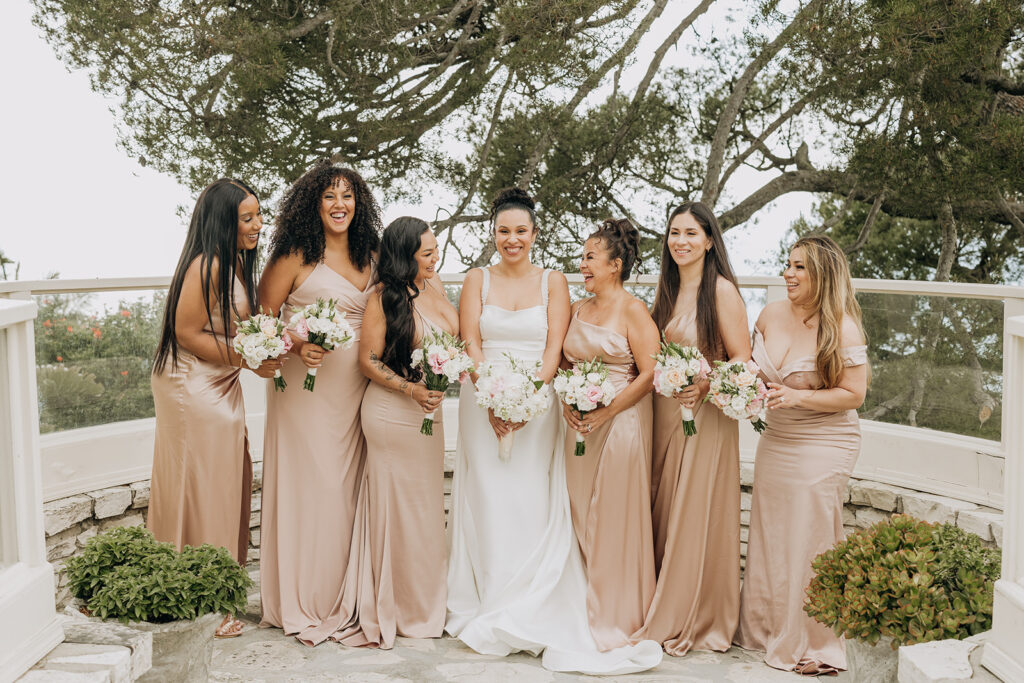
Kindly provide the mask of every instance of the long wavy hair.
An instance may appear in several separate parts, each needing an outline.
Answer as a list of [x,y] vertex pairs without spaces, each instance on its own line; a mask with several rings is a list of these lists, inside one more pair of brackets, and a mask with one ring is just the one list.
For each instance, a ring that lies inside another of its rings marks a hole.
[[599,239],[608,253],[609,262],[621,258],[620,281],[624,282],[629,277],[638,258],[639,250],[639,232],[628,219],[607,219],[592,233],[588,237],[588,239]]
[[[163,319],[161,336],[154,359],[154,373],[162,373],[169,358],[177,370],[178,344],[175,333],[176,314],[185,275],[195,259],[200,258],[200,272],[204,302],[209,322],[212,329],[214,312],[210,298],[211,291],[216,293],[217,316],[222,321],[224,330],[230,330],[232,318],[239,317],[233,299],[233,290],[239,259],[241,263],[241,277],[252,311],[258,308],[256,277],[257,249],[243,250],[239,253],[238,238],[239,204],[255,192],[246,184],[236,179],[221,178],[204,189],[199,196],[191,218],[183,249],[170,284]],[[212,282],[214,262],[218,265],[216,283]],[[225,349],[223,359],[229,358]]]
[[325,159],[318,162],[294,183],[283,197],[271,241],[271,261],[295,252],[301,253],[304,265],[313,265],[323,260],[326,243],[320,212],[321,197],[326,190],[343,180],[353,191],[355,202],[355,212],[348,229],[348,245],[350,261],[361,271],[368,266],[372,255],[379,247],[382,224],[379,206],[364,179],[354,170],[334,164]]
[[705,254],[697,299],[696,316],[698,347],[709,360],[724,360],[727,354],[721,332],[717,307],[717,278],[722,277],[739,287],[726,251],[722,231],[712,210],[706,204],[691,201],[681,204],[671,212],[663,239],[660,274],[655,296],[652,317],[660,330],[664,330],[672,316],[680,288],[680,275],[668,245],[671,222],[680,215],[690,214],[701,227],[712,243],[710,250]]
[[396,374],[414,382],[421,380],[422,370],[410,367],[410,358],[415,344],[415,329],[414,300],[420,294],[415,282],[419,268],[415,255],[419,251],[422,237],[430,228],[424,220],[412,217],[400,217],[391,222],[384,231],[381,240],[375,279],[380,285],[381,302],[386,322],[385,341],[381,361]]
[[834,388],[838,383],[844,367],[841,349],[842,323],[845,315],[851,317],[856,323],[862,335],[864,334],[861,309],[855,297],[848,262],[844,252],[832,238],[824,235],[811,234],[797,240],[790,249],[802,248],[803,252],[803,261],[809,280],[812,296],[808,306],[819,315],[816,349],[815,366],[825,388]]

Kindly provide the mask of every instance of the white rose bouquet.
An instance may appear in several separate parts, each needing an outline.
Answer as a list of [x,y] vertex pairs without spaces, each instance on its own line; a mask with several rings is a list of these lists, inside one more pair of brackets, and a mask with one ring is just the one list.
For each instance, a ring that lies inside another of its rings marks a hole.
[[[698,348],[691,346],[684,346],[662,339],[659,353],[654,356],[656,363],[654,371],[654,388],[660,395],[671,398],[676,393],[700,380],[707,378],[711,371],[711,367]],[[696,434],[693,409],[680,405],[685,436],[691,436]]]
[[[550,405],[550,393],[548,386],[537,377],[541,365],[539,361],[528,369],[522,361],[506,353],[507,363],[484,363],[479,370],[479,376],[476,386],[475,398],[478,405],[490,409],[498,418],[511,423],[525,423],[546,412]],[[499,456],[502,461],[508,462],[513,444],[514,432],[500,439],[499,445]]]
[[[423,335],[421,346],[412,352],[411,365],[422,369],[426,387],[430,390],[444,392],[452,382],[464,383],[474,369],[473,362],[465,350],[465,342],[450,333],[438,330],[429,332]],[[423,420],[420,431],[424,435],[433,436],[433,420],[435,413],[431,411]]]
[[[264,360],[278,358],[292,348],[292,340],[284,331],[286,326],[280,319],[269,313],[263,313],[262,308],[260,313],[254,315],[244,321],[238,320],[236,334],[232,341],[232,345],[235,351],[240,354],[248,366],[253,369],[258,369]],[[284,391],[286,384],[280,370],[276,370],[274,376],[275,390]]]
[[[295,308],[288,328],[301,339],[317,345],[328,351],[338,348],[343,349],[350,348],[354,342],[354,332],[342,313],[337,308],[336,299],[319,299],[303,308]],[[304,389],[314,391],[317,368],[308,368],[303,385]]]
[[758,376],[759,368],[753,361],[728,363],[723,361],[715,361],[715,367],[709,377],[710,390],[705,400],[719,407],[728,417],[738,420],[747,419],[751,421],[755,430],[760,434],[766,427],[765,418],[766,414],[768,389]]
[[[611,403],[617,392],[614,386],[608,378],[609,372],[605,364],[596,358],[589,361],[576,363],[570,370],[559,370],[553,382],[554,389],[560,400],[576,410],[580,415],[584,415],[602,405],[606,406]],[[585,441],[583,435],[577,431],[574,455],[581,456],[585,453]]]

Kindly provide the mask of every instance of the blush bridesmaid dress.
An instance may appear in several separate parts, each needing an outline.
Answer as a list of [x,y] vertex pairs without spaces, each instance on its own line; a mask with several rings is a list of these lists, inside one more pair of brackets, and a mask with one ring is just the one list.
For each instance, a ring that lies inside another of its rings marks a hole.
[[[605,651],[631,643],[631,637],[643,624],[655,590],[655,575],[650,493],[651,459],[652,399],[648,393],[640,401],[585,436],[585,455],[574,456],[576,432],[567,429],[565,444],[565,468],[573,524],[580,547],[587,578],[587,610],[591,631],[599,649]],[[589,299],[573,313],[563,345],[563,355],[571,363],[600,358],[609,369],[609,379],[621,393],[636,376],[636,366],[627,339],[612,329],[579,320],[579,313]]]
[[[176,368],[170,358],[161,374],[152,374],[151,383],[156,413],[154,458],[147,526],[158,540],[174,543],[179,550],[185,545],[198,546],[204,543],[227,548],[240,564],[245,565],[248,545],[252,469],[248,447],[243,399],[238,367],[203,360],[179,346]],[[250,314],[250,307],[243,284],[236,279],[233,288],[231,314],[245,320]],[[204,330],[231,345],[218,313],[212,313],[212,327]],[[211,310],[220,311],[216,302]]]
[[307,367],[297,360],[286,364],[282,372],[288,386],[285,392],[276,392],[268,382],[264,456],[260,571],[263,612],[261,626],[276,626],[310,646],[330,638],[351,619],[354,606],[342,599],[349,559],[358,488],[365,462],[366,446],[360,419],[360,405],[368,382],[358,365],[358,340],[364,311],[372,288],[372,276],[363,291],[321,261],[285,301],[285,319],[291,317],[293,307],[305,307],[320,298],[333,298],[354,332],[355,342],[348,350],[336,349],[325,357],[312,392],[302,389]]
[[[446,549],[444,503],[444,428],[440,406],[435,413],[432,436],[419,433],[425,413],[414,399],[371,381],[363,398],[361,412],[367,443],[366,471],[361,486],[353,543],[359,571],[350,578],[346,598],[358,606],[353,620],[335,638],[345,645],[392,648],[397,635],[412,638],[437,638],[443,635],[446,612]],[[415,311],[419,319],[417,338],[427,329],[449,331]]]
[[[761,436],[757,447],[747,560],[742,591],[739,629],[735,641],[742,648],[766,651],[764,662],[777,669],[826,672],[847,668],[844,644],[831,629],[808,616],[803,609],[806,588],[812,576],[811,560],[844,538],[842,519],[843,496],[861,446],[857,411],[823,412],[800,408],[769,410],[766,430]],[[777,369],[767,354],[761,331],[754,329],[753,360],[760,366],[762,379],[800,389],[814,389],[822,386],[813,357],[799,358]],[[867,345],[843,347],[844,364],[849,367],[867,363]]]
[[[730,649],[739,618],[740,578],[740,501],[738,424],[712,405],[702,403],[695,408],[696,436],[684,435],[679,401],[654,395],[653,465],[652,482],[655,565],[659,573],[654,598],[643,629],[633,637],[656,640],[671,655],[682,656],[692,649],[722,651]],[[688,346],[697,346],[696,312],[671,319],[664,330],[666,339]]]

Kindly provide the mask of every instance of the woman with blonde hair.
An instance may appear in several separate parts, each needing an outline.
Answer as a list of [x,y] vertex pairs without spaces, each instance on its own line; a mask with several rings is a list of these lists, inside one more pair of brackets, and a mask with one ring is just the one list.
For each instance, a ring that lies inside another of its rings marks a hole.
[[810,235],[799,239],[792,247],[784,274],[788,300],[769,303],[754,326],[753,358],[769,388],[767,429],[760,438],[757,450],[748,548],[736,644],[747,649],[765,650],[765,662],[771,666],[810,675],[831,674],[846,667],[844,644],[831,630],[803,613],[804,591],[811,578],[812,558],[844,539],[842,519],[843,494],[861,447],[857,409],[863,402],[869,378],[865,337],[845,255],[837,244],[828,236]]

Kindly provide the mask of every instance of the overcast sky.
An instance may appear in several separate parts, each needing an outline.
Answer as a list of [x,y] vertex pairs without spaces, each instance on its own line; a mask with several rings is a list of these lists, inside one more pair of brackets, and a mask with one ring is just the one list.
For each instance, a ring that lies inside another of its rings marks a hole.
[[[0,225],[0,250],[21,264],[20,279],[39,279],[56,270],[64,278],[135,276],[170,274],[178,258],[186,230],[175,209],[180,205],[192,206],[193,194],[170,177],[140,166],[117,147],[112,109],[117,103],[91,91],[86,72],[69,73],[31,23],[32,7],[27,0],[0,1],[0,63],[4,64],[0,89],[5,95],[0,117],[4,138],[1,182],[5,219]],[[759,214],[755,239],[753,225],[730,230],[726,237],[739,274],[758,273],[757,262],[778,243],[790,222],[811,205],[810,195],[789,196]],[[432,219],[435,210],[405,206],[384,206],[386,220],[410,212]]]

